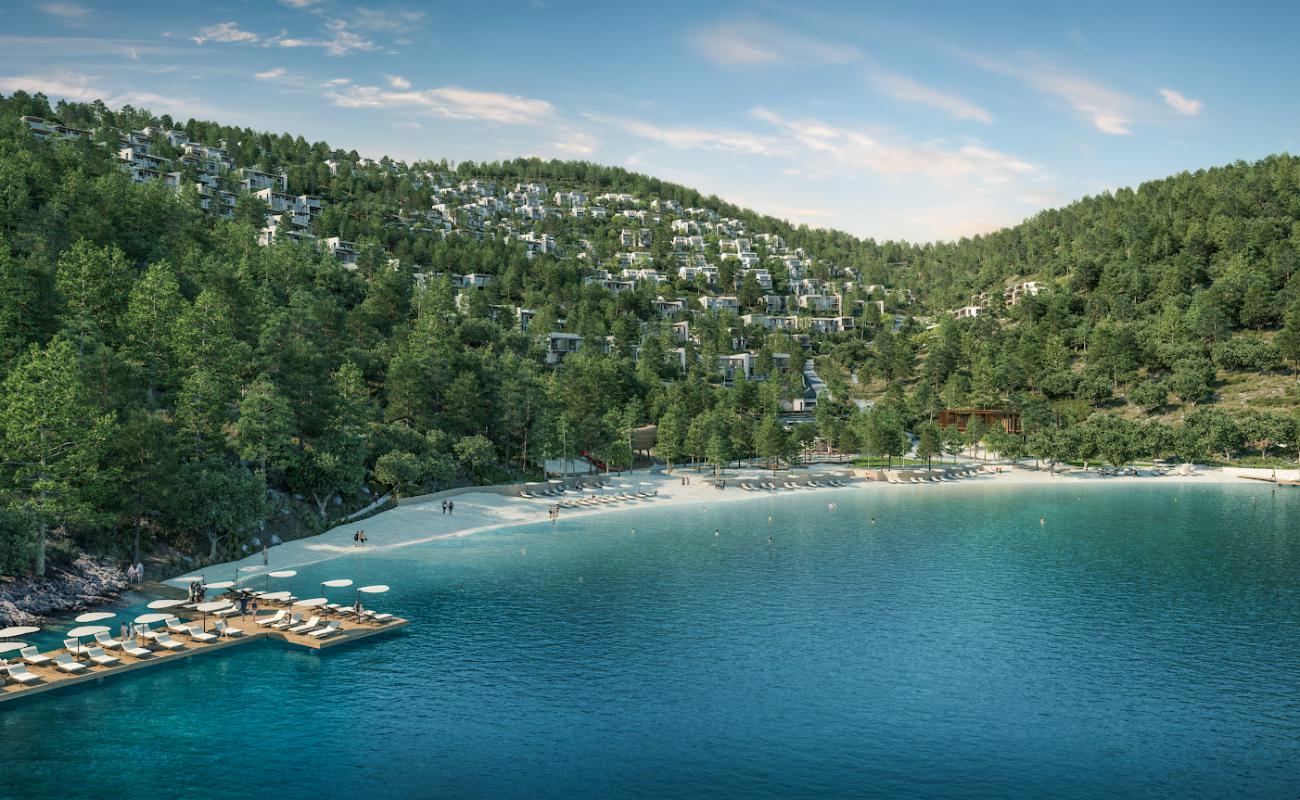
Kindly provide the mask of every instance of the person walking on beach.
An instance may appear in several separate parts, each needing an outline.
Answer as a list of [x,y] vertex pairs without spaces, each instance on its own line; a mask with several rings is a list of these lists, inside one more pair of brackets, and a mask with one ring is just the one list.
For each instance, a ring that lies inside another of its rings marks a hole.
[[266,566],[269,564],[269,557],[268,548],[264,541],[262,548],[263,565]]
[[454,501],[449,499],[448,504],[448,513],[450,514],[454,513]]
[[127,623],[123,622],[120,628],[120,641],[124,643],[124,644],[128,642],[128,627]]
[[256,619],[259,609],[258,599],[255,596],[251,601],[249,609],[253,618]]
[[448,508],[448,501],[444,499],[441,504],[442,513],[446,515]]
[[366,544],[368,540],[364,528],[359,533],[359,541],[362,546]]
[[354,534],[354,547],[359,546],[360,544],[360,531],[356,531]]

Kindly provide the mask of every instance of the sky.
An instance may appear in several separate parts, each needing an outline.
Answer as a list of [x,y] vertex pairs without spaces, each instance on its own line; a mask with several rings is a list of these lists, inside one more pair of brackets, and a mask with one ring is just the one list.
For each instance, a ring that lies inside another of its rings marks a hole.
[[78,0],[0,0],[0,92],[43,91],[53,99],[94,100],[298,135],[373,157],[462,161],[534,156],[591,160],[675,181],[767,214],[881,240],[946,241],[997,229],[1081,197],[1177,173],[1294,150],[1300,103],[1294,30],[1300,27],[1300,6],[1108,2],[1082,4],[933,2],[906,5],[859,2],[621,3],[550,0],[351,4],[330,0],[216,0],[206,3]]

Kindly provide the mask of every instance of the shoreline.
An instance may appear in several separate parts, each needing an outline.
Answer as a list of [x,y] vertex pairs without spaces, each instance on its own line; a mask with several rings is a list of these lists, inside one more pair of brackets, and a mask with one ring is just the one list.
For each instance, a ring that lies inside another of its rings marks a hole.
[[[437,498],[391,509],[354,523],[343,523],[315,536],[285,542],[267,550],[268,563],[263,566],[261,550],[241,559],[190,570],[162,580],[167,584],[183,576],[205,574],[222,581],[238,575],[241,581],[250,581],[270,571],[303,567],[344,556],[396,550],[404,547],[549,521],[548,510],[559,498],[524,498],[487,491],[471,491],[453,497],[456,506],[453,514],[443,514]],[[721,478],[730,485],[723,491],[706,482],[711,473],[682,467],[672,473],[625,473],[622,479],[611,477],[611,483],[648,484],[659,493],[653,499],[560,511],[560,518],[584,517],[621,511],[698,503],[702,506],[816,492],[881,491],[943,491],[961,487],[1100,486],[1214,484],[1246,484],[1243,475],[1268,478],[1270,468],[1198,468],[1188,475],[1104,476],[1094,470],[1071,469],[1054,474],[1017,466],[966,461],[956,466],[1003,467],[1002,474],[983,472],[972,478],[916,485],[891,483],[856,477],[845,487],[803,487],[792,490],[749,492],[731,484],[759,479],[771,479],[771,471],[752,468],[726,471]],[[867,471],[844,464],[817,464],[777,476],[778,481]],[[365,529],[368,543],[359,547],[352,542],[352,533]],[[681,477],[691,478],[691,486],[682,486]]]

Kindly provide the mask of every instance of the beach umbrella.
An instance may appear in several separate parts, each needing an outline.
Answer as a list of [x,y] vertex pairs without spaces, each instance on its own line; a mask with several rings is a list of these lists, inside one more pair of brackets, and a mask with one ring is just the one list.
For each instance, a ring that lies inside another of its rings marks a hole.
[[220,581],[202,585],[205,590],[222,590],[231,588],[235,585],[235,581]]
[[158,610],[177,607],[177,606],[184,605],[186,601],[182,599],[161,599],[149,602],[147,605],[148,608]]
[[232,605],[228,601],[220,600],[210,601],[199,604],[195,608],[203,614],[203,628],[206,632],[206,617],[207,613],[224,609]]
[[81,623],[87,623],[100,621],[112,618],[117,615],[112,612],[89,612],[77,616],[74,621]]
[[28,646],[25,642],[5,642],[0,644],[0,654],[3,654],[11,652],[16,652]]
[[297,601],[292,605],[296,607],[313,608],[327,605],[328,599],[324,597],[318,597]]
[[258,569],[261,567],[254,565],[246,565],[246,566],[235,567],[235,574],[234,583],[238,584],[240,577],[239,573],[253,571]]
[[30,626],[15,626],[0,629],[0,639],[10,638],[17,636],[22,636],[41,631],[40,627]]
[[333,588],[344,588],[353,585],[353,580],[349,579],[334,579],[322,582],[322,586]]
[[370,594],[377,594],[387,592],[390,587],[386,585],[372,585],[370,586],[360,587],[357,591]]
[[297,574],[296,570],[278,570],[266,573],[265,587],[264,591],[269,591],[269,582],[270,578],[278,578],[276,579],[295,577]]
[[[110,630],[107,626],[93,625],[81,626],[68,631],[66,636],[77,639],[88,636],[92,636],[99,633],[106,633]],[[79,642],[78,644],[78,652],[81,648]]]
[[137,624],[149,624],[166,620],[171,616],[170,614],[160,613],[148,613],[137,616],[133,621]]

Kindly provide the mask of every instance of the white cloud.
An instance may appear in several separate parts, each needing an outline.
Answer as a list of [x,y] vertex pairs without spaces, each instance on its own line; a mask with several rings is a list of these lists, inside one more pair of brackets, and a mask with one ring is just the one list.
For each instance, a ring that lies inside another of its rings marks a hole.
[[829,175],[842,174],[844,170],[862,169],[885,176],[919,176],[951,183],[971,183],[984,186],[1005,185],[1017,180],[1038,178],[1043,174],[1040,168],[1021,159],[973,142],[954,147],[937,142],[912,143],[895,137],[891,139],[829,124],[815,119],[790,119],[762,107],[751,110],[751,116],[775,127],[790,141],[790,147],[811,172]]
[[552,141],[552,147],[560,152],[572,155],[585,156],[592,154],[598,147],[600,143],[597,137],[589,133],[574,131],[563,138]]
[[359,29],[371,31],[402,31],[423,25],[426,15],[426,11],[395,8],[382,10],[374,9],[363,6],[358,6],[352,10],[351,19],[352,25]]
[[283,68],[275,68],[256,73],[254,76],[257,81],[269,81],[278,79],[282,77],[286,74],[286,70]]
[[732,130],[705,129],[689,126],[662,126],[640,120],[618,117],[607,117],[600,115],[587,115],[588,119],[612,125],[636,136],[663,144],[678,150],[701,150],[770,156],[778,155],[781,143],[773,137]]
[[145,92],[111,90],[102,85],[100,77],[67,70],[57,70],[48,72],[9,76],[0,76],[0,93],[10,93],[21,90],[29,92],[41,92],[49,96],[80,102],[91,102],[102,99],[109,107],[119,108],[125,105],[148,109],[159,114],[164,113],[181,114],[204,118],[232,118],[232,113],[202,103]]
[[283,5],[294,8],[304,8],[315,4],[319,2],[319,0],[279,0]]
[[233,22],[225,22],[203,28],[198,36],[192,37],[194,42],[201,45],[209,41],[223,43],[252,43],[260,40],[259,36],[250,32],[242,30]]
[[724,22],[692,29],[687,35],[687,42],[703,58],[725,66],[738,67],[762,66],[780,64],[847,64],[861,59],[862,53],[855,47],[811,39],[756,20],[736,22]]
[[38,4],[37,8],[41,11],[47,14],[67,19],[80,19],[90,14],[90,9],[86,7],[73,2],[47,2]]
[[1203,108],[1202,101],[1188,98],[1178,91],[1167,88],[1161,88],[1159,92],[1168,106],[1180,114],[1190,116],[1199,115]]
[[445,87],[423,90],[395,90],[374,86],[339,86],[328,95],[336,106],[352,108],[415,109],[448,119],[474,120],[517,125],[539,125],[553,120],[556,111],[552,104],[544,100],[493,92],[485,92],[455,87]]
[[1084,117],[1099,131],[1113,135],[1129,135],[1137,101],[1129,95],[1108,88],[1080,76],[1067,73],[1041,62],[1031,64],[1015,63],[981,55],[959,54],[971,63],[984,70],[1012,78],[1039,92],[1054,96],[1064,101],[1075,111]]
[[310,39],[291,37],[284,33],[265,41],[267,45],[288,48],[314,47],[324,49],[327,54],[334,56],[343,56],[352,51],[370,52],[380,49],[374,42],[349,30],[346,21],[339,19],[329,21],[326,25],[331,34],[329,38],[319,39]]
[[979,106],[958,96],[929,87],[907,77],[892,73],[881,72],[873,75],[872,82],[877,90],[900,101],[929,106],[940,110],[957,120],[972,120],[992,125],[993,119],[991,113]]
[[386,76],[390,87],[401,90],[405,90],[410,88],[411,84],[409,80],[401,76],[396,75]]

